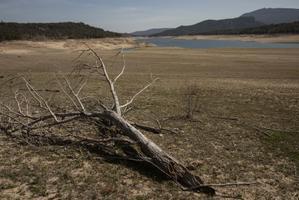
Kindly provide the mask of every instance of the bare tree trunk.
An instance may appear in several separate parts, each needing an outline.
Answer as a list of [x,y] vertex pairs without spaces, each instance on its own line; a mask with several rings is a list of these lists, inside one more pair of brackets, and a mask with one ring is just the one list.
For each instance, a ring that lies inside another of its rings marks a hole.
[[215,190],[208,186],[203,186],[203,181],[199,177],[194,175],[174,158],[168,154],[164,151],[152,141],[143,135],[141,132],[115,112],[113,111],[105,111],[103,115],[109,119],[131,139],[137,142],[140,147],[143,154],[151,159],[152,164],[153,164],[160,170],[176,182],[185,188],[206,193],[211,195],[215,195]]

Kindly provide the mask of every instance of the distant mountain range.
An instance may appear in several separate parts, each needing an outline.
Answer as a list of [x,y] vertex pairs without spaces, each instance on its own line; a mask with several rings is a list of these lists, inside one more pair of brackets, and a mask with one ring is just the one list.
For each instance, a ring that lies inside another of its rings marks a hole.
[[95,38],[114,37],[118,37],[122,36],[121,34],[104,30],[100,28],[93,27],[83,23],[66,22],[58,23],[10,23],[0,22],[0,41],[7,40],[25,40],[54,39],[76,39]]
[[295,22],[278,24],[275,24],[267,25],[256,27],[243,29],[233,30],[224,30],[205,33],[205,35],[216,35],[220,34],[225,35],[229,35],[238,34],[238,35],[247,34],[291,34],[289,33],[295,34],[299,34],[299,21]]
[[175,29],[173,29],[156,34],[154,35],[159,36],[170,36],[189,35],[204,34],[206,33],[213,32],[221,30],[231,30],[249,28],[256,27],[264,25],[263,23],[258,22],[252,17],[240,17],[231,19],[215,20],[208,20],[189,26],[181,26]]
[[[249,29],[254,28],[260,27],[273,24],[290,23],[294,22],[299,21],[299,9],[277,8],[266,8],[247,13],[239,17],[231,19],[213,20],[206,20],[196,24],[188,26],[180,26],[174,29],[164,31],[156,34],[152,34],[151,36],[177,36],[182,35],[213,34],[218,33],[216,34],[229,33],[227,32],[236,33],[246,29],[246,30],[250,32]],[[298,24],[291,24],[292,27]],[[293,30],[293,28],[289,29],[286,30]]]
[[137,36],[148,36],[156,34],[169,30],[173,29],[171,28],[153,28],[155,29],[151,29],[143,31],[138,31],[131,33],[130,34],[130,35]]
[[290,23],[292,22],[299,21],[299,9],[281,8],[274,8],[276,9],[270,8],[265,8],[263,9],[257,10],[243,15],[240,17],[254,17],[256,21],[258,21],[268,25],[273,24]]

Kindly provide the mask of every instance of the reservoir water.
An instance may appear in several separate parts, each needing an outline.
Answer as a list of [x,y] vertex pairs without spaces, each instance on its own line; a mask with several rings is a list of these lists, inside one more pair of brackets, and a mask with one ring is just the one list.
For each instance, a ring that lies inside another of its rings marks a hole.
[[250,41],[227,40],[186,40],[182,39],[166,38],[161,38],[157,37],[155,38],[147,38],[137,39],[138,41],[153,44],[159,47],[171,47],[192,48],[299,48],[299,43],[265,43]]

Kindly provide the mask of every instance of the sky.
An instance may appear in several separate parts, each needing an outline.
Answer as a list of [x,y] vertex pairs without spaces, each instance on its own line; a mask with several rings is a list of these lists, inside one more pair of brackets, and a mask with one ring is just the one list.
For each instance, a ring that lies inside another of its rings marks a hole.
[[119,32],[131,32],[139,30],[144,30],[152,28],[173,28],[182,25],[191,25],[207,19],[219,19],[236,17],[247,12],[262,8],[299,8],[299,0],[0,0],[0,20],[7,22],[60,22],[65,21],[82,22],[109,30]]

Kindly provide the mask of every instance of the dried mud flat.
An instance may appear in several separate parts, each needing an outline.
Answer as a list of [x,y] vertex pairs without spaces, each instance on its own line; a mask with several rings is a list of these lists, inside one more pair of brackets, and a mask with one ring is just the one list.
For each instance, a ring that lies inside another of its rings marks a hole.
[[[149,79],[151,73],[161,78],[153,88],[145,93],[136,102],[137,109],[127,117],[131,120],[154,125],[152,118],[165,119],[164,126],[178,128],[181,132],[176,135],[168,133],[161,135],[146,134],[164,149],[193,169],[194,173],[202,177],[206,183],[223,183],[241,181],[256,181],[260,184],[250,186],[217,188],[220,193],[250,199],[299,199],[298,169],[299,91],[299,49],[218,49],[200,50],[161,48],[141,48],[126,53],[127,63],[127,72],[120,82],[119,90],[123,101],[129,97]],[[122,162],[108,162],[96,155],[87,153],[85,149],[54,146],[36,146],[19,144],[1,135],[0,140],[0,199],[7,199],[207,199],[204,195],[181,191],[176,185],[148,169]],[[70,51],[66,49],[55,50],[39,46],[39,50],[25,53],[13,52],[14,49],[28,51],[27,47],[17,45],[7,54],[0,53],[0,72],[1,82],[11,75],[22,74],[29,76],[35,86],[48,88],[47,80],[51,79],[53,72],[67,72],[71,70],[78,52]],[[198,89],[198,100],[199,108],[195,115],[196,121],[184,120],[184,93],[189,85],[195,85]],[[107,62],[112,62],[116,51],[99,49]],[[91,84],[90,91],[99,90],[95,77]],[[1,84],[1,99],[9,88]],[[116,65],[110,71],[115,73],[121,69]],[[226,199],[223,197],[215,197],[215,199]]]
[[4,42],[0,43],[0,54],[20,54],[18,55],[34,53],[40,51],[46,50],[61,51],[61,50],[65,51],[69,50],[70,51],[81,50],[86,48],[86,44],[92,48],[104,50],[109,50],[125,48],[131,48],[139,46],[132,38],[106,38],[102,39],[74,40],[70,39],[68,40],[36,41],[22,41]]

